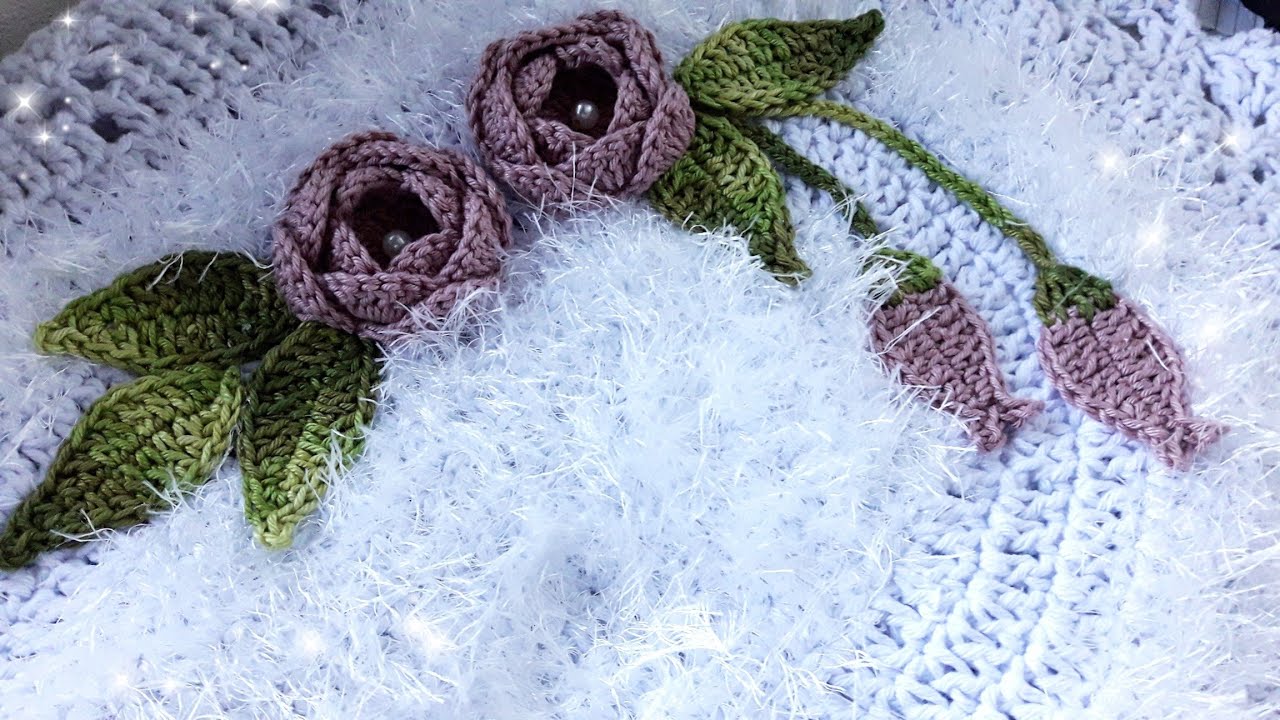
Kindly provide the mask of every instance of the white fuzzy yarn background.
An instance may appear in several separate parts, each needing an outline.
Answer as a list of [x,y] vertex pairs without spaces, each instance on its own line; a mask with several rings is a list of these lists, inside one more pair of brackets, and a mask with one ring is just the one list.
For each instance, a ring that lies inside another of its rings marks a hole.
[[[363,460],[335,478],[323,512],[294,551],[273,555],[251,545],[233,463],[193,499],[157,522],[0,579],[0,717],[241,718],[1269,717],[1280,711],[1276,466],[1280,192],[1280,43],[1262,31],[1217,41],[1196,35],[1190,10],[1164,2],[1055,5],[1006,1],[890,4],[885,35],[839,94],[898,125],[995,191],[1041,228],[1064,257],[1114,279],[1182,341],[1196,382],[1196,409],[1234,424],[1234,433],[1189,475],[1166,474],[1139,448],[1061,404],[1032,356],[1031,274],[1011,245],[898,159],[858,134],[806,120],[785,124],[785,136],[859,190],[894,242],[931,253],[997,331],[1002,363],[1015,393],[1048,399],[1046,414],[992,458],[974,455],[947,418],[905,398],[867,350],[861,257],[825,198],[792,186],[800,249],[817,273],[794,291],[758,270],[735,237],[682,232],[636,203],[556,224],[526,215],[501,300],[470,343],[443,332],[400,347],[386,364],[384,399]],[[31,488],[81,410],[122,375],[31,353],[29,330],[68,300],[168,251],[198,247],[266,252],[266,232],[282,193],[311,156],[346,132],[376,126],[442,145],[467,145],[459,102],[483,44],[514,29],[562,20],[587,7],[365,2],[332,25],[329,51],[292,82],[244,89],[233,117],[199,127],[177,124],[171,169],[123,176],[78,225],[48,217],[43,229],[6,236],[0,293],[0,515]],[[753,16],[848,16],[868,7],[720,4],[677,10],[655,1],[627,8],[656,32],[670,63],[726,19]]]

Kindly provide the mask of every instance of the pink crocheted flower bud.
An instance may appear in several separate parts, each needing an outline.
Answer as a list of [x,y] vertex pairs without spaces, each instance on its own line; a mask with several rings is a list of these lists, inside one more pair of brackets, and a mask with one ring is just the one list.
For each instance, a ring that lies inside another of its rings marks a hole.
[[1137,308],[1122,297],[1114,296],[1114,306],[1094,312],[1091,319],[1083,318],[1077,308],[1071,307],[1065,318],[1046,324],[1038,343],[1041,366],[1065,400],[1093,418],[1151,447],[1157,458],[1174,469],[1187,469],[1198,452],[1217,441],[1228,429],[1224,424],[1191,416],[1182,360],[1172,340]]
[[900,297],[878,309],[872,317],[872,344],[892,368],[899,370],[901,383],[925,389],[923,396],[938,408],[952,413],[963,422],[968,433],[979,449],[989,452],[1003,446],[1007,439],[1006,432],[1021,426],[1043,408],[1041,401],[1014,397],[1008,393],[995,357],[994,343],[988,326],[952,285],[939,277],[931,289],[920,291],[900,284],[904,291]]
[[505,246],[510,242],[511,222],[499,190],[478,166],[457,153],[414,145],[382,131],[354,134],[327,149],[305,170],[288,196],[274,229],[274,271],[280,292],[296,316],[372,339],[385,339],[412,328],[414,309],[423,309],[431,316],[444,317],[458,301],[476,289],[495,286]]
[[685,152],[694,132],[694,115],[685,91],[664,71],[661,55],[652,34],[628,16],[615,11],[597,11],[563,25],[526,32],[492,43],[483,54],[480,72],[471,89],[467,102],[473,135],[494,174],[530,202],[554,205],[589,198],[593,193],[613,197],[640,195]]

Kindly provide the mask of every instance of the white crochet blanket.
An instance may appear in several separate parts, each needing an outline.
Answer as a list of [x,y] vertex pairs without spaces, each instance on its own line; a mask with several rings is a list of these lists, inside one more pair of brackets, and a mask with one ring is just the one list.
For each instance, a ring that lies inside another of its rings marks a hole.
[[[1277,501],[1280,179],[1280,41],[1261,30],[1225,39],[1201,36],[1189,9],[1163,0],[1049,3],[1042,0],[889,3],[886,32],[838,95],[899,126],[1013,204],[1069,261],[1110,278],[1161,321],[1186,349],[1198,412],[1233,424],[1233,434],[1186,475],[1165,472],[1141,449],[1062,403],[1035,363],[1030,267],[993,229],[874,140],[810,119],[782,125],[785,137],[857,189],[897,243],[931,254],[992,326],[1013,392],[1047,401],[1047,411],[995,456],[975,455],[950,420],[903,395],[868,350],[862,256],[825,197],[791,186],[799,249],[816,273],[796,290],[783,287],[754,265],[739,237],[692,234],[631,203],[561,223],[526,215],[504,285],[504,306],[469,344],[446,332],[400,347],[385,364],[386,392],[363,460],[335,478],[320,517],[287,554],[257,549],[243,520],[238,473],[230,468],[168,516],[0,578],[0,718],[386,718],[829,718],[1271,717],[1280,712]],[[263,253],[281,193],[320,148],[351,130],[379,126],[428,143],[468,146],[459,102],[483,45],[516,29],[566,19],[588,4],[355,3],[188,3],[115,0],[81,5],[71,28],[53,25],[0,67],[13,101],[0,124],[0,274],[0,516],[32,488],[80,412],[122,375],[31,351],[30,329],[70,299],[170,250],[202,247]],[[866,4],[669,3],[629,3],[673,62],[726,19],[764,15],[853,16]]]

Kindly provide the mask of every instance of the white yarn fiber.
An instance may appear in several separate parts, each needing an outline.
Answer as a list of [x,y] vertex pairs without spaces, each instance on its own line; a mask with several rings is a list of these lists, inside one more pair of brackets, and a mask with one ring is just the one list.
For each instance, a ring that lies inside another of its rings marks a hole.
[[[1041,230],[1064,259],[1107,277],[1155,316],[1185,348],[1197,412],[1231,423],[1234,431],[1189,474],[1168,473],[1140,447],[1062,403],[1037,367],[1031,269],[1010,242],[880,144],[850,130],[807,118],[777,125],[786,139],[858,191],[891,242],[932,256],[996,332],[999,361],[1015,394],[1046,400],[1046,412],[990,457],[971,451],[958,427],[885,376],[867,344],[865,254],[825,196],[788,183],[799,251],[816,273],[794,290],[769,278],[731,233],[691,234],[635,202],[555,221],[523,209],[498,308],[467,330],[424,334],[394,348],[364,457],[331,479],[331,491],[294,549],[278,555],[253,546],[233,463],[170,514],[0,578],[0,718],[1265,718],[1280,713],[1277,511],[1279,303],[1280,41],[1260,29],[1224,39],[1202,36],[1188,7],[1156,0],[1053,4],[1044,0],[885,3],[886,33],[835,96],[891,121],[991,190]],[[283,194],[309,159],[348,131],[378,127],[424,142],[472,150],[460,104],[482,48],[500,35],[573,17],[586,2],[456,3],[414,2],[210,4],[207,34],[180,30],[188,6],[168,2],[82,5],[80,34],[43,40],[88,48],[94,28],[155,21],[146,36],[111,33],[86,55],[108,63],[114,46],[133,60],[123,79],[77,96],[76,130],[43,147],[31,137],[40,120],[11,113],[0,120],[0,156],[20,158],[0,173],[0,274],[0,517],[33,488],[77,417],[122,374],[31,350],[33,325],[126,269],[180,249],[207,248],[267,255],[268,230]],[[868,3],[670,3],[652,0],[625,7],[655,32],[670,63],[728,19],[854,15]],[[42,54],[35,42],[0,66],[5,81],[52,98],[81,55]],[[209,87],[166,106],[133,106],[141,95],[163,96],[186,78]],[[114,112],[113,92],[123,105],[114,142],[82,128],[89,117]],[[247,65],[244,76],[207,71],[214,59]],[[40,154],[67,151],[66,168]]]

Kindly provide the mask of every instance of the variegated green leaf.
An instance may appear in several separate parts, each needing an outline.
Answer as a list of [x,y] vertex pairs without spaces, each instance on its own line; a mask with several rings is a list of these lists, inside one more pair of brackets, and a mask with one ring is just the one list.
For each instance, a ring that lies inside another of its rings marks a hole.
[[246,516],[262,545],[272,548],[290,547],[296,526],[316,510],[327,489],[327,477],[335,454],[342,464],[354,458],[362,446],[363,428],[371,421],[375,406],[373,395],[378,379],[376,346],[353,335],[309,321],[269,352],[249,381],[244,423],[237,447],[243,475]]
[[0,538],[0,567],[17,568],[30,562],[39,554],[106,528],[121,528],[145,522],[153,512],[168,507],[173,497],[206,482],[225,457],[241,406],[241,382],[238,370],[197,366],[146,376],[112,388],[85,413],[58,451],[43,483],[30,493],[12,513]]
[[772,109],[807,100],[830,89],[844,79],[883,29],[883,17],[875,10],[847,20],[786,21],[774,19],[756,19],[733,23],[701,42],[676,68],[673,76],[685,89],[696,109],[718,113],[754,116],[767,114]]
[[786,283],[809,274],[809,269],[796,253],[794,246],[795,231],[785,201],[785,191],[781,179],[762,150],[727,119],[699,113],[694,137],[687,152],[649,189],[648,198],[657,209],[673,221],[713,230],[726,225],[748,238],[750,251],[761,259],[767,268]]
[[201,363],[222,367],[256,361],[298,324],[278,294],[271,274],[243,256],[195,251],[171,256],[118,277],[110,286],[70,302],[56,317],[38,327],[34,343],[40,351],[51,354],[70,354],[142,374]]

